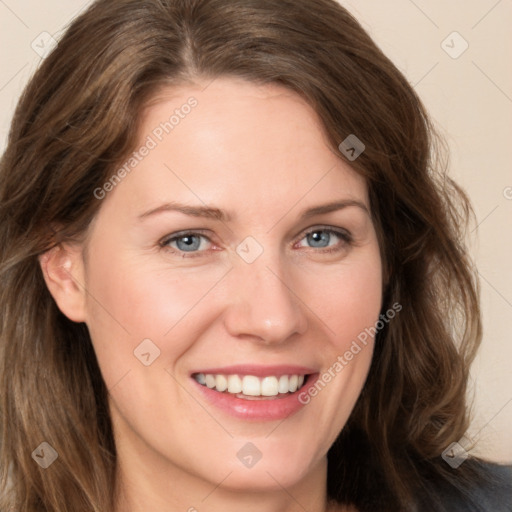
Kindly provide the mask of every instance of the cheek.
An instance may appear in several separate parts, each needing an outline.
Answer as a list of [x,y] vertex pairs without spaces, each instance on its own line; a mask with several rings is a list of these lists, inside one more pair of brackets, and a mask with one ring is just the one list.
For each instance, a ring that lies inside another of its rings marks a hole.
[[362,389],[372,360],[374,335],[382,305],[382,276],[380,256],[376,242],[365,254],[334,268],[326,268],[316,274],[316,286],[312,286],[311,280],[304,281],[302,291],[310,309],[315,312],[323,325],[325,336],[318,348],[324,355],[324,366],[314,387],[299,398],[314,410],[314,415],[328,430],[324,439],[324,449],[328,448],[345,424]]
[[346,350],[347,346],[362,333],[377,322],[382,305],[382,274],[380,257],[376,243],[365,255],[343,263],[335,267],[328,267],[320,269],[315,275],[314,281],[310,278],[303,280],[301,296],[308,307],[317,314],[331,340],[331,344],[338,352]]
[[[201,327],[208,323],[210,316],[215,316],[215,303],[206,311],[202,303],[209,303],[208,296],[229,269],[224,265],[196,270],[171,268],[164,260],[153,256],[131,258],[127,256],[114,260],[107,254],[115,254],[113,246],[97,247],[92,251],[86,274],[87,302],[87,323],[107,385],[118,378],[123,368],[140,367],[134,357],[134,352],[144,340],[151,339],[163,357],[156,361],[156,366],[172,362],[187,350],[200,333]],[[183,335],[183,326],[188,326],[187,335]]]
[[228,269],[222,268],[206,271],[197,270],[193,272],[186,272],[174,269],[167,269],[154,265],[142,265],[123,264],[113,271],[99,268],[89,282],[97,297],[119,323],[135,336],[152,336],[162,337],[167,333],[193,310],[216,284],[221,280],[223,275]]

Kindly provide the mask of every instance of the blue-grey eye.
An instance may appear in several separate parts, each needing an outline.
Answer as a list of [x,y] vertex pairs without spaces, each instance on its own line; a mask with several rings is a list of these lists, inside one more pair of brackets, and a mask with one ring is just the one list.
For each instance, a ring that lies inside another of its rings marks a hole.
[[323,248],[332,247],[337,245],[341,242],[348,242],[348,236],[341,232],[331,229],[317,229],[305,234],[299,244],[300,247],[318,248],[322,249]]
[[306,237],[308,242],[311,247],[319,248],[328,247],[331,239],[331,233],[324,231],[316,231],[309,233]]
[[166,244],[180,251],[185,252],[192,252],[197,251],[202,248],[206,240],[204,236],[196,234],[184,234],[186,235],[177,236],[169,240]]

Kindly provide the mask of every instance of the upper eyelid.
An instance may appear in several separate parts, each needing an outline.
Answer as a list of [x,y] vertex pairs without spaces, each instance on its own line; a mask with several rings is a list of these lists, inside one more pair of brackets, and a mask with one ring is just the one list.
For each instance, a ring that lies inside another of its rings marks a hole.
[[325,231],[329,232],[343,236],[352,240],[353,236],[349,230],[345,228],[337,227],[326,225],[319,225],[304,229],[296,237],[303,235],[299,240],[303,237],[314,232],[319,231]]
[[159,244],[165,244],[177,239],[184,237],[188,235],[199,235],[204,237],[211,241],[211,237],[209,237],[206,233],[207,230],[196,229],[194,230],[182,230],[165,236],[160,240]]
[[[325,231],[333,233],[352,240],[352,235],[350,231],[344,228],[325,225],[316,225],[302,230],[295,236],[291,238],[297,242],[301,240],[306,236],[316,231]],[[207,239],[210,243],[214,244],[212,237],[207,234],[211,230],[194,229],[196,230],[183,230],[173,233],[162,238],[159,244],[163,246],[167,245],[171,242],[182,237],[193,235],[198,235]],[[203,251],[193,251],[196,252],[205,252]]]
[[[202,229],[185,229],[169,234],[162,238],[162,240],[169,240],[175,238],[179,238],[183,236],[190,235],[201,235],[209,238],[207,234],[212,230]],[[295,237],[301,234],[307,234],[311,232],[322,230],[338,232],[344,232],[348,234],[351,232],[345,228],[338,227],[327,225],[323,225],[319,224],[307,228],[303,228]]]
[[188,235],[198,235],[208,240],[210,244],[214,243],[211,238],[206,235],[200,230],[185,230],[174,233],[163,238],[158,242],[158,246],[163,250],[169,251],[175,254],[178,254],[188,258],[192,258],[195,256],[199,256],[203,253],[207,253],[209,249],[197,251],[183,251],[177,248],[170,247],[170,243],[180,238],[184,237]]
[[[324,231],[333,234],[339,238],[342,244],[348,244],[352,245],[354,241],[353,235],[349,231],[345,229],[339,228],[335,228],[326,226],[324,227],[316,228],[312,228],[303,232],[302,237],[298,238],[294,245],[302,241],[308,235],[317,231]],[[314,247],[310,249],[315,249]],[[323,248],[319,248],[320,250]]]
[[350,231],[345,228],[337,227],[326,225],[316,225],[309,228],[307,228],[303,229],[300,233],[308,234],[309,233],[317,231],[322,231],[339,232],[350,233]]

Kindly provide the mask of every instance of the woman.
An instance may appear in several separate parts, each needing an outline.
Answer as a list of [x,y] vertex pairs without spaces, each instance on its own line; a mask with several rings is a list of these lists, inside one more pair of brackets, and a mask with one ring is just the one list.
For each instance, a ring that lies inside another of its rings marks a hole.
[[331,0],[100,0],[76,20],[31,81],[18,106],[0,172],[1,242],[2,485],[11,471],[10,487],[3,492],[3,509],[22,511],[254,510],[289,511],[510,510],[505,470],[465,456],[462,442],[468,423],[465,393],[469,367],[482,336],[474,271],[461,241],[470,208],[466,195],[445,175],[433,152],[433,131],[423,107],[405,79],[345,10]]

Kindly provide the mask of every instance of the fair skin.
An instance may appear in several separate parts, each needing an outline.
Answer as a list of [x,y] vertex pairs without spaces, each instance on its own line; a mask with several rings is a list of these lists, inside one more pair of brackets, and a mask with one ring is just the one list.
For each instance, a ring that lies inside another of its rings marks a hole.
[[[144,112],[137,149],[171,113],[193,95],[199,103],[104,199],[83,243],[61,245],[41,257],[46,282],[59,307],[71,320],[86,322],[107,388],[118,455],[119,494],[116,512],[209,511],[321,512],[347,509],[328,506],[326,494],[327,451],[347,421],[367,376],[373,349],[373,339],[305,405],[297,408],[290,391],[272,400],[277,406],[270,417],[249,417],[231,410],[240,406],[252,412],[268,398],[233,396],[226,409],[209,399],[195,377],[203,370],[251,364],[271,379],[285,365],[304,369],[306,387],[327,372],[364,329],[375,324],[380,313],[382,285],[381,260],[364,180],[329,148],[315,112],[295,94],[276,85],[262,87],[235,79],[220,78],[209,84],[164,90]],[[197,208],[216,208],[225,213],[222,221],[217,215],[199,216],[197,210],[154,209],[172,203]],[[133,353],[145,338],[151,340],[141,352],[160,355],[145,366]],[[283,395],[294,410],[287,417],[279,418]],[[261,459],[247,465],[238,453],[242,448]],[[251,245],[239,244],[249,236]],[[208,389],[215,397],[222,392]]]

